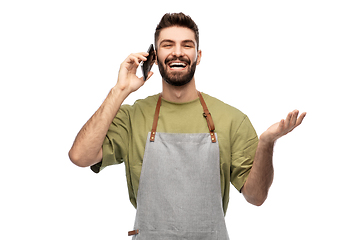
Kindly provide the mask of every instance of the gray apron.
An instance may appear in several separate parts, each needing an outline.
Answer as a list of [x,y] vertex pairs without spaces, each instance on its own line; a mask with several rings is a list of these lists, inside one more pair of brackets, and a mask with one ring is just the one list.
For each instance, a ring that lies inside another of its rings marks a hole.
[[204,109],[204,116],[207,121],[210,133],[186,134],[164,133],[157,133],[156,130],[161,102],[161,94],[159,98],[155,113],[152,131],[148,135],[145,150],[137,198],[137,211],[135,220],[134,231],[129,231],[129,236],[133,234],[133,240],[229,240],[225,224],[222,202],[220,182],[220,169],[219,148],[211,116],[200,93],[199,97]]

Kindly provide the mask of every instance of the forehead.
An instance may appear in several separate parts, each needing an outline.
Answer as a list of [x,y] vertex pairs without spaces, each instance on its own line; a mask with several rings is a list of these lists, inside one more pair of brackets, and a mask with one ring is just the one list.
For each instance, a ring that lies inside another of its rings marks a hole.
[[185,27],[173,26],[171,27],[165,28],[160,31],[158,42],[160,43],[164,40],[170,40],[176,42],[181,42],[187,40],[192,40],[196,45],[195,34],[191,29]]

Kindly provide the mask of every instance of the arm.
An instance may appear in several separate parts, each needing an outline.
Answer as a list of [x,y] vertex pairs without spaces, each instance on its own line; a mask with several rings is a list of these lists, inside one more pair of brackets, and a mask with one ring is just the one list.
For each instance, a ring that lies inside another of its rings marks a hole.
[[[100,107],[81,129],[77,136],[69,153],[70,160],[76,165],[82,167],[87,167],[96,164],[102,160],[102,145],[108,130],[121,105],[128,95],[141,87],[144,83],[143,77],[139,79],[136,75],[136,70],[140,62],[146,60],[147,53],[138,53],[136,54],[132,54],[126,58],[126,60],[121,64],[118,77],[117,84],[112,89]],[[154,74],[150,71],[149,78]]]
[[241,191],[248,202],[253,204],[257,206],[261,206],[267,198],[268,192],[273,180],[274,175],[273,162],[272,160],[274,144],[275,144],[276,140],[290,132],[302,123],[306,113],[301,114],[299,118],[298,117],[299,111],[296,110],[288,114],[286,120],[281,120],[280,122],[273,125],[266,131],[260,136],[258,145],[253,164],[252,168],[249,174],[248,178],[243,187]]

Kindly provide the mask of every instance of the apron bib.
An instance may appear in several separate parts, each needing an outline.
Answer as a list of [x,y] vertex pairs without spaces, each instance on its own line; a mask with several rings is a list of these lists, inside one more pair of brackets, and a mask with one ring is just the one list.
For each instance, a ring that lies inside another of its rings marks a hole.
[[161,94],[156,108],[152,132],[148,134],[145,150],[137,198],[137,209],[134,228],[135,230],[128,233],[133,236],[133,240],[229,240],[225,224],[222,203],[220,180],[220,169],[219,148],[211,116],[200,93],[199,97],[204,109],[204,116],[207,120],[210,133],[185,134],[161,133],[156,132],[157,123],[161,102]]

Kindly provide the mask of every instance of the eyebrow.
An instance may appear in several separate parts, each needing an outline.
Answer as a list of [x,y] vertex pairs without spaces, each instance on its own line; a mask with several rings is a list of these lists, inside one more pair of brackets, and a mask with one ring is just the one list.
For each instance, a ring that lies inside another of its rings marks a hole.
[[195,46],[196,45],[194,41],[189,39],[190,40],[185,40],[181,42],[185,43],[191,43]]
[[[164,43],[175,43],[175,41],[169,39],[165,39],[161,41],[160,44],[160,45]],[[181,41],[183,43],[191,43],[195,45],[195,42],[193,40],[189,39]]]

